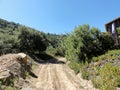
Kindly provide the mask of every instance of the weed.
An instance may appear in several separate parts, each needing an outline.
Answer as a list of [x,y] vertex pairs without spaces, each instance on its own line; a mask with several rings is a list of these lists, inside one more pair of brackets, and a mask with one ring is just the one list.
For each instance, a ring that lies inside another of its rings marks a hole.
[[89,80],[89,74],[90,76],[89,72],[89,70],[88,72],[85,68],[83,69],[82,70],[82,78],[88,80]]
[[74,70],[75,74],[78,74],[80,70],[80,64],[75,62],[71,62],[68,64],[70,68]]

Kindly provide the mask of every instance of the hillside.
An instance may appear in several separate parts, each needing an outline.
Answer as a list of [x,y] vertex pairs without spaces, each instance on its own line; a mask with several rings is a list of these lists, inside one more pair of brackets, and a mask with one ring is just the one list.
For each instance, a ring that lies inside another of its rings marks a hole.
[[62,40],[64,39],[65,35],[50,34],[50,33],[47,34],[43,32],[37,30],[33,28],[28,27],[17,23],[11,22],[5,21],[7,20],[0,19],[0,56],[1,54],[14,53],[22,52],[29,53],[33,53],[38,52],[40,53],[46,50],[49,46],[53,48],[54,48],[58,47],[58,43]]
[[[28,78],[28,81],[24,78],[22,78],[23,82],[25,81],[29,83],[28,84],[28,86],[25,82],[25,86],[23,85],[23,90],[27,90],[25,88],[29,88],[29,86],[34,87],[39,90],[40,89],[48,90],[49,88],[53,90],[57,90],[65,88],[65,90],[70,89],[79,90],[83,89],[84,90],[89,90],[97,88],[101,90],[115,90],[120,87],[120,66],[119,68],[120,62],[120,50],[115,50],[120,48],[118,47],[120,46],[116,46],[113,39],[110,34],[110,33],[101,32],[98,28],[94,27],[90,27],[88,24],[80,25],[74,29],[72,33],[64,35],[60,35],[41,32],[32,28],[19,24],[17,24],[13,22],[9,22],[5,20],[1,19],[0,20],[0,53],[1,57],[3,56],[7,57],[7,55],[11,57],[13,52],[16,56],[16,53],[22,52],[26,54],[33,62],[31,62],[32,66],[28,67],[33,69],[33,71],[37,71],[36,73],[32,73],[31,71],[26,73],[27,70],[25,68],[25,75],[28,76],[30,75],[30,78]],[[13,78],[11,83],[11,79],[6,81],[5,79],[5,85],[9,87],[14,88],[14,83]],[[5,71],[5,73],[0,73],[4,76],[6,72],[8,77],[9,75],[8,71]],[[1,80],[1,83],[3,89],[4,87],[4,80]],[[57,58],[55,57],[60,56],[65,57],[64,60],[60,58],[61,57]],[[6,62],[6,59],[1,59],[1,62]],[[10,64],[9,63],[5,63],[6,66]],[[11,58],[8,58],[8,61],[11,60]],[[34,65],[35,62],[37,62],[37,65]],[[94,88],[91,83],[91,82],[91,80],[94,86]],[[13,63],[11,67],[15,66]],[[84,79],[88,79],[86,81],[82,80]],[[70,85],[72,87],[67,87]],[[32,77],[33,83],[31,80]],[[29,60],[28,58],[28,62],[29,64]],[[72,68],[74,72],[71,70]],[[25,65],[26,67],[26,64],[22,64]],[[37,72],[37,77],[36,75]],[[11,86],[12,83],[12,87]]]
[[92,80],[92,82],[95,87],[101,89],[99,90],[119,90],[120,88],[118,89],[116,88],[119,87],[120,87],[120,50],[109,50],[108,52],[102,55],[95,57],[92,58],[92,62],[88,64],[85,65],[83,70],[82,71],[83,73],[82,74],[84,79]]

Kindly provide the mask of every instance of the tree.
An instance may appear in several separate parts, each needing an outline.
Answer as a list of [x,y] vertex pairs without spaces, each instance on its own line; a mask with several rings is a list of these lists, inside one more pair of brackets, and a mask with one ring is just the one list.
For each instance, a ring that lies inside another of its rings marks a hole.
[[31,31],[24,27],[21,29],[21,34],[19,35],[20,45],[20,50],[25,52],[29,52],[29,53],[38,51],[39,52],[46,50],[47,45],[47,41],[44,34],[42,33],[40,33],[36,31]]
[[104,34],[100,32],[100,30],[94,27],[90,28],[90,26],[86,24],[87,25],[81,25],[75,28],[74,32],[73,33],[68,35],[64,42],[66,57],[68,60],[78,62],[86,62],[84,61],[89,60],[94,56],[96,56],[103,53],[104,51],[109,49],[112,48],[112,47],[114,44],[112,37],[108,34]]
[[68,36],[65,41],[66,47],[66,57],[68,60],[77,61],[77,62],[82,61],[84,62],[86,58],[88,52],[90,52],[90,49],[88,47],[92,46],[90,45],[92,40],[90,39],[92,39],[91,35],[89,31],[90,30],[89,25],[82,25],[84,26],[80,26],[76,27],[73,33],[69,35]]
[[115,43],[113,39],[110,34],[111,33],[102,33],[100,37],[100,41],[102,44],[102,49],[105,51],[113,48]]
[[20,48],[20,51],[24,51],[25,52],[29,51],[29,52],[33,50],[32,45],[31,45],[33,41],[33,38],[30,38],[31,34],[27,29],[28,28],[22,27],[21,29],[21,33],[18,37],[20,41],[20,46],[19,44]]
[[45,50],[48,44],[48,39],[47,41],[46,34],[42,32],[41,32],[29,27],[14,23],[15,22],[9,22],[5,20],[1,19],[0,20],[0,55],[2,54],[13,53],[17,53],[21,51],[26,52],[41,52]]
[[33,38],[33,49],[37,51],[37,50],[40,51],[45,51],[47,47],[47,40],[44,39],[46,39],[44,35],[44,38],[40,36],[44,33],[40,34],[34,33],[30,36]]

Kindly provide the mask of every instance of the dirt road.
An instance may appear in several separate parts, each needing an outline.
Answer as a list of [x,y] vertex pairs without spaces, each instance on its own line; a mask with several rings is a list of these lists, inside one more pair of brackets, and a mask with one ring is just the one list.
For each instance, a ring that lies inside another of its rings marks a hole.
[[[84,81],[86,80],[81,79],[80,75],[76,76],[73,70],[71,70],[66,64],[62,64],[64,63],[62,62],[66,60],[63,58],[59,58],[60,61],[56,62],[57,63],[52,63],[40,64],[38,68],[39,68],[39,71],[38,78],[37,78],[33,80],[33,84],[35,85],[36,89],[37,90],[97,90],[95,89],[94,89],[89,81]],[[34,90],[29,88],[28,89],[29,90]],[[23,90],[27,90],[27,87],[26,89]]]

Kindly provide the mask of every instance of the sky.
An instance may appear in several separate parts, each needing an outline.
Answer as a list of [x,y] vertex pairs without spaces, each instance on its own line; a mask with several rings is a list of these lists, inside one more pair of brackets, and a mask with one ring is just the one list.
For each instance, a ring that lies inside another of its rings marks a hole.
[[0,18],[4,19],[8,21],[11,21],[25,25],[36,29],[47,33],[60,34],[70,33],[74,31],[74,28],[78,26],[79,25],[88,24],[92,27],[96,27],[100,29],[103,33],[105,30],[105,23],[106,23],[120,16],[120,0],[0,0]]

